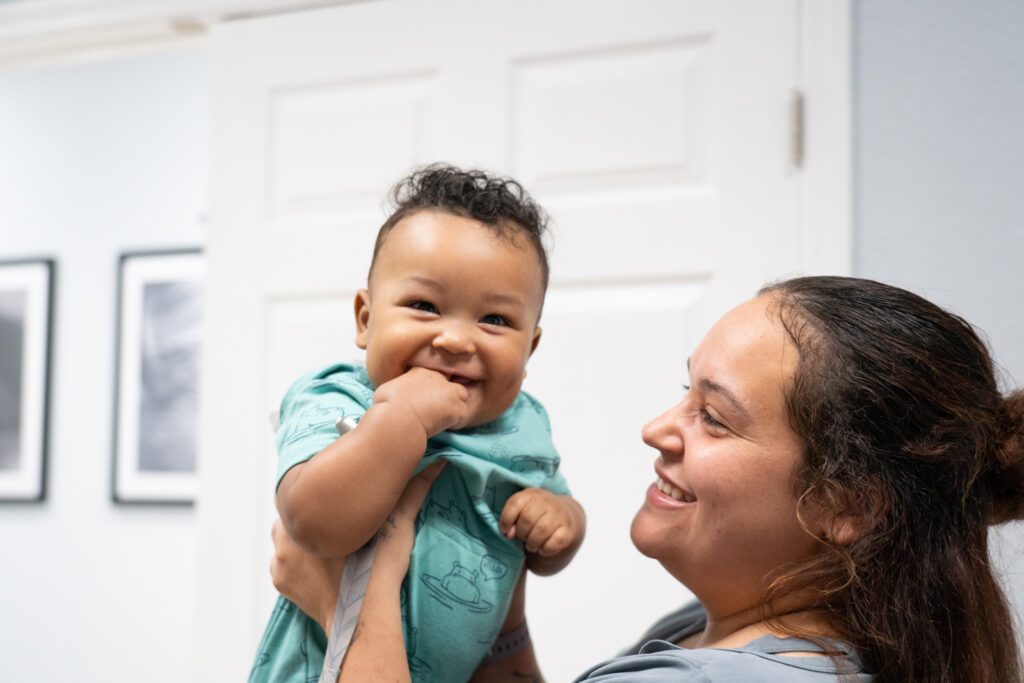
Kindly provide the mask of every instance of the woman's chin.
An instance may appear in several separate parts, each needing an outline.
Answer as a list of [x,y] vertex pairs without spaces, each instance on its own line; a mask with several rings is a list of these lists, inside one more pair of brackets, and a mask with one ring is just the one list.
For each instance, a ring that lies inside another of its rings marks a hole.
[[659,541],[663,542],[664,538],[659,538],[660,534],[644,519],[645,512],[642,507],[635,516],[631,524],[630,531],[630,538],[635,548],[642,554],[653,559],[658,559],[657,546],[659,545]]

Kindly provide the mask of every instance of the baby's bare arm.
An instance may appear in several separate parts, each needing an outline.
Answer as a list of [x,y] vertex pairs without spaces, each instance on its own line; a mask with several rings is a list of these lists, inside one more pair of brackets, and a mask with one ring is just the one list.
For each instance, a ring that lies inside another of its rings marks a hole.
[[534,573],[543,576],[555,574],[567,566],[582,544],[586,526],[585,514],[581,505],[568,495],[557,495],[540,488],[527,488],[510,497],[501,513],[500,528],[509,538],[517,538],[523,542],[526,553],[526,567]]
[[379,528],[396,503],[425,451],[427,438],[443,430],[461,426],[468,417],[467,394],[465,388],[432,371],[416,368],[378,387],[373,404],[360,421],[359,426],[302,464],[291,468],[281,481],[276,498],[279,514],[285,528],[294,540],[312,552],[325,556],[346,556],[364,545]]
[[358,428],[340,438],[309,460],[290,469],[283,478],[276,494],[277,508],[284,527],[294,540],[309,551],[324,556],[343,557],[357,550],[374,535],[394,506],[424,453],[427,436],[417,417],[399,406],[383,403],[371,407],[362,418]]

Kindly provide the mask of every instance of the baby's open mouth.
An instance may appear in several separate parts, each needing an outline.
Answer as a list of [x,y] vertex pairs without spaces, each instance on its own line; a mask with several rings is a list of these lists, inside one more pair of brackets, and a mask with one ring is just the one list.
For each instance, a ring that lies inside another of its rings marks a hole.
[[459,375],[453,374],[448,376],[448,381],[459,384],[463,386],[468,387],[474,386],[479,383],[479,380],[476,380],[466,377]]

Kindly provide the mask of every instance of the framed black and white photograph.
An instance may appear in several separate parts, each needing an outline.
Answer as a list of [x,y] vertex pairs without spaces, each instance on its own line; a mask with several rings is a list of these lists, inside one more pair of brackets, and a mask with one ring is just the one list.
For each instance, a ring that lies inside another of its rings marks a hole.
[[204,280],[204,260],[199,250],[126,253],[121,256],[119,269],[118,340],[114,446],[113,499],[119,503],[165,503],[190,504],[194,499],[196,484],[198,396]]
[[49,381],[54,263],[48,260],[0,262],[0,501],[21,502],[42,501],[45,495],[48,423]]

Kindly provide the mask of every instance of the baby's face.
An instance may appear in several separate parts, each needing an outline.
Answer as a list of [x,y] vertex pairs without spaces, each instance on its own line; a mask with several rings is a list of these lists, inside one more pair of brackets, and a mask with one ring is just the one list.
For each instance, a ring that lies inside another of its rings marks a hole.
[[415,367],[430,368],[467,387],[472,415],[468,427],[492,421],[509,407],[520,390],[527,361],[541,335],[537,324],[543,299],[541,265],[532,245],[522,235],[513,240],[497,235],[478,221],[441,211],[419,211],[399,221],[388,234],[377,256],[368,291],[360,291],[356,302],[357,346],[366,350],[367,371],[376,387]]

